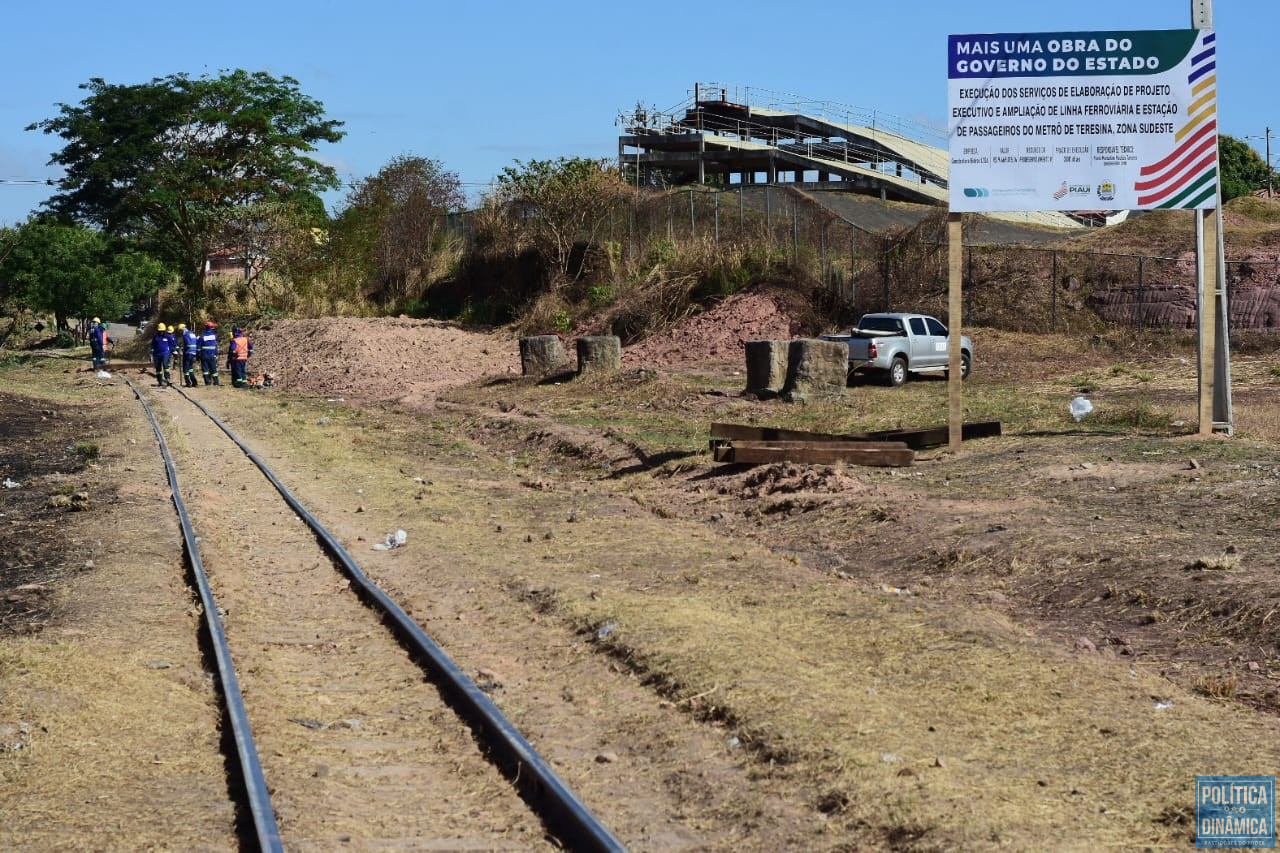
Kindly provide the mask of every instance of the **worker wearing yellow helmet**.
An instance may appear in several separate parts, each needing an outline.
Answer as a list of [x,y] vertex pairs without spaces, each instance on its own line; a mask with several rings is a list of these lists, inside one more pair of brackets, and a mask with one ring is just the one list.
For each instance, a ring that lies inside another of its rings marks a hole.
[[170,377],[170,363],[175,344],[175,339],[164,323],[157,323],[156,331],[151,342],[151,351],[158,387],[173,386]]
[[95,369],[104,366],[106,362],[106,353],[109,347],[110,340],[107,331],[107,326],[98,317],[94,317],[89,332],[89,340],[92,352],[92,362]]
[[[180,364],[178,360],[178,342],[176,334],[176,327],[172,324],[168,324],[166,334],[168,339],[170,352],[169,359],[169,367],[173,368]],[[170,387],[172,387],[172,380],[167,380]]]
[[183,378],[184,387],[197,387],[196,360],[199,349],[199,340],[196,334],[181,323],[178,326],[178,348],[182,358]]

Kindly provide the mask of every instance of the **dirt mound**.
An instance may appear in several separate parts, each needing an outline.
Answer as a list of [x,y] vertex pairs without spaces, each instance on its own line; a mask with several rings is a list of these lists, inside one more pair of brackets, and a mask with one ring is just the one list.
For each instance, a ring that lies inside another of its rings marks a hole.
[[777,494],[790,494],[802,492],[821,493],[846,493],[863,490],[862,483],[840,467],[825,466],[818,467],[787,462],[781,462],[759,466],[750,470],[742,476],[740,483],[724,486],[719,490],[723,494],[732,494],[746,498],[757,498]]
[[366,402],[395,401],[412,406],[430,406],[438,392],[488,376],[518,374],[520,367],[517,342],[496,335],[469,331],[449,322],[400,318],[338,318],[274,320],[268,327],[253,331],[254,357],[250,366],[251,374],[273,373],[278,386],[299,392]]
[[[499,334],[468,331],[453,323],[403,318],[364,318],[281,319],[251,333],[255,345],[250,374],[273,373],[278,387],[309,394],[363,402],[393,401],[409,406],[430,407],[439,392],[491,376],[518,375],[521,371],[518,342]],[[743,345],[746,340],[792,338],[802,327],[778,295],[760,291],[736,294],[662,335],[625,349],[625,367],[683,367],[706,364],[743,364]]]
[[801,333],[802,324],[787,307],[781,297],[768,291],[749,291],[734,294],[708,310],[694,316],[665,333],[645,340],[624,350],[625,366],[678,367],[706,364],[745,364],[744,345],[746,341],[764,339],[789,339]]

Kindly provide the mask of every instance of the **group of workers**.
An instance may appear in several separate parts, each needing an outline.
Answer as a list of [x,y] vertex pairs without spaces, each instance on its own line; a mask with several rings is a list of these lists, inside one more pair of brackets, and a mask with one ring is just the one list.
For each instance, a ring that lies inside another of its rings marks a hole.
[[[198,358],[204,385],[220,385],[218,370],[219,339],[216,322],[207,321],[201,334],[197,334],[181,323],[176,326],[159,323],[151,343],[151,351],[158,387],[171,386],[171,361],[176,367],[177,359],[181,360],[182,379],[184,387],[197,387],[196,362]],[[227,366],[231,374],[233,387],[248,387],[248,359],[253,355],[253,344],[247,334],[238,326],[232,326],[227,352]]]

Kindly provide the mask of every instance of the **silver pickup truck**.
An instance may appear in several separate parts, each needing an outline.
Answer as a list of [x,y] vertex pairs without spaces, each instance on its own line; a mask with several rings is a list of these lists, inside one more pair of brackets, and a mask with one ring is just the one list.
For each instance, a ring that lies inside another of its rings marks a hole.
[[[823,340],[846,343],[849,350],[849,372],[870,371],[880,373],[892,387],[905,384],[909,372],[924,373],[930,372],[947,374],[949,367],[949,337],[947,328],[938,320],[926,315],[906,313],[874,313],[864,315],[847,335],[822,335]],[[961,376],[966,379],[971,369],[973,348],[968,336],[961,336]]]

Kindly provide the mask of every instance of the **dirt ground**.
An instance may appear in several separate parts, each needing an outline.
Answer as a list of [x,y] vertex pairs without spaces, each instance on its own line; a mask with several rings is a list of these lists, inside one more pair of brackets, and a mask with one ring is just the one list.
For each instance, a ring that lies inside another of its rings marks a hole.
[[[784,464],[750,467],[715,465],[705,451],[708,423],[722,421],[840,432],[942,423],[946,383],[921,379],[902,389],[855,386],[838,400],[800,405],[742,397],[741,341],[792,336],[795,320],[767,293],[743,293],[653,341],[625,350],[622,374],[541,385],[520,377],[516,340],[415,319],[279,321],[256,331],[254,372],[273,372],[279,383],[263,391],[197,390],[246,436],[365,566],[468,671],[499,685],[494,698],[628,847],[639,850],[1084,849],[1189,846],[1194,774],[1275,774],[1280,757],[1280,560],[1271,544],[1280,520],[1280,416],[1273,356],[1251,354],[1233,364],[1238,431],[1234,438],[1195,438],[1194,352],[1133,341],[1070,341],[971,329],[978,355],[965,400],[967,420],[1001,419],[1005,436],[968,443],[960,454],[926,451],[904,470]],[[37,840],[37,849],[231,848],[235,823],[214,749],[219,727],[204,680],[161,469],[128,389],[53,360],[5,368],[0,476],[21,485],[0,491],[0,777],[16,805],[0,841]],[[253,565],[303,572],[287,536],[218,518],[230,493],[245,518],[268,513],[269,495],[222,463],[180,399],[151,391],[182,462],[210,479],[192,489],[197,525],[225,550],[211,574],[251,553]],[[529,849],[532,831],[485,792],[469,807],[498,809],[490,826],[436,836],[489,849]],[[311,699],[281,700],[261,714],[339,720],[361,715],[359,698],[322,685]],[[276,584],[268,594],[286,615],[341,591],[338,581]],[[94,664],[118,648],[133,697],[112,699]],[[284,724],[273,761],[293,763],[310,732]],[[344,828],[299,834],[303,849],[326,849],[360,830]],[[367,847],[414,848],[420,830],[387,829]],[[156,766],[203,782],[164,796]],[[315,802],[350,779],[327,759]],[[409,532],[408,547],[378,554],[370,546],[398,527]],[[1065,404],[1082,392],[1096,404],[1093,417],[1074,423]],[[283,627],[256,631],[255,655],[288,638]],[[205,844],[190,844],[179,814],[200,814]],[[92,759],[97,769],[89,782],[68,771]],[[141,619],[149,628],[135,650],[125,642]],[[167,703],[162,726],[139,723]],[[102,798],[95,786],[135,793]],[[83,815],[55,826],[54,813]]]
[[[401,317],[370,320],[335,318],[312,320],[277,320],[254,332],[255,356],[252,373],[271,373],[281,388],[319,396],[359,402],[392,402],[408,408],[430,408],[439,392],[480,380],[518,376],[521,371],[517,341],[467,332],[450,323]],[[748,340],[790,338],[799,332],[799,323],[788,314],[782,296],[766,291],[739,293],[665,333],[627,348],[626,363],[628,367],[675,368],[710,365],[741,365],[742,343]],[[565,348],[571,359],[574,351],[571,339]]]

